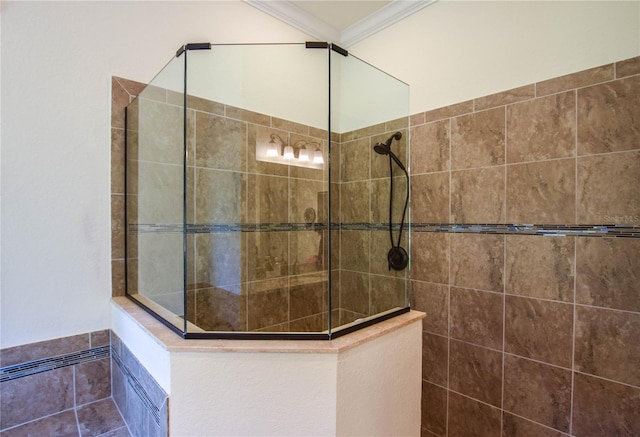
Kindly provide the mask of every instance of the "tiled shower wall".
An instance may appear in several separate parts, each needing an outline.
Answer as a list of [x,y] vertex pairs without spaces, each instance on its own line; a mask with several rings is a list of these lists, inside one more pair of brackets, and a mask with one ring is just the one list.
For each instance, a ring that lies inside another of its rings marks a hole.
[[[188,238],[188,319],[204,330],[321,331],[327,329],[326,227],[304,229],[306,208],[314,208],[318,223],[326,225],[327,171],[267,163],[255,160],[255,142],[268,142],[271,134],[276,134],[290,144],[303,140],[322,144],[326,151],[326,132],[319,129],[205,100],[189,97],[188,102],[188,187],[188,221],[198,228]],[[372,145],[399,130],[404,133],[403,139],[393,145],[394,152],[407,162],[406,136],[409,119],[402,119],[332,137],[332,223],[345,225],[343,230],[332,230],[334,326],[396,307],[405,307],[406,272],[389,271],[387,267],[388,234],[384,225],[373,229],[370,224],[388,222],[388,159],[372,153]],[[135,105],[141,116],[131,117],[128,134],[131,146],[139,144],[138,154],[131,147],[130,154],[139,173],[157,180],[175,180],[174,189],[145,195],[154,200],[149,217],[137,217],[141,224],[157,224],[157,217],[170,218],[169,223],[180,223],[181,201],[171,211],[171,199],[181,198],[181,148],[180,95],[161,89],[148,88]],[[168,265],[152,273],[172,251],[175,266],[180,267],[181,236],[176,233],[139,232],[131,235],[145,244],[131,244],[129,278],[132,284],[138,284],[138,278],[155,278],[155,283],[145,283],[146,294],[153,293],[153,299],[167,308],[181,307],[181,270],[172,275],[174,282],[165,279]],[[124,108],[140,93],[143,85],[119,78],[113,78],[112,195],[114,296],[124,294]],[[250,227],[293,223],[297,229],[252,232]],[[395,198],[403,200],[406,178],[396,167]],[[403,203],[396,200],[394,220],[399,222]],[[403,246],[407,247],[408,232],[404,229]],[[139,249],[149,252],[140,257]]]
[[[327,190],[326,171],[263,162],[256,160],[256,142],[267,143],[273,133],[290,144],[302,141],[319,143],[325,148],[326,131],[198,98],[189,97],[187,116],[187,220],[188,226],[187,248],[188,320],[205,330],[234,331],[320,331],[326,329],[327,285],[322,243],[326,232],[305,223],[304,212],[308,207],[320,212]],[[145,194],[138,195],[135,186],[129,194],[139,232],[130,234],[140,244],[130,244],[129,280],[133,287],[139,285],[146,296],[181,315],[182,301],[182,94],[148,86],[135,104],[128,128],[130,166]],[[158,223],[167,230],[155,231]],[[294,222],[300,226],[283,226]],[[116,78],[115,83],[127,82]]]
[[[341,134],[338,142],[332,144],[332,179],[340,182],[334,185],[332,202],[338,213],[332,221],[341,223],[342,229],[334,234],[332,251],[335,256],[334,266],[338,269],[334,274],[334,287],[339,283],[340,291],[340,303],[342,322],[347,323],[358,318],[405,306],[409,270],[397,271],[388,269],[387,253],[392,245],[388,231],[390,182],[389,177],[389,158],[375,153],[372,146],[379,142],[384,142],[398,130],[403,134],[400,141],[393,141],[392,150],[406,165],[408,150],[406,146],[408,119],[399,119],[354,131]],[[393,221],[396,225],[393,230],[394,245],[398,243],[399,231],[397,224],[401,221],[407,184],[406,175],[393,163]],[[408,223],[409,217],[407,212],[401,246],[408,250]]]
[[[632,435],[638,433],[639,387],[635,365],[640,355],[635,339],[640,332],[638,294],[640,250],[637,239],[572,236],[558,237],[412,232],[413,307],[428,312],[424,325],[423,396],[423,435],[500,435],[501,429],[505,435]],[[640,170],[637,121],[640,60],[633,59],[432,111],[411,116],[411,155],[413,223],[510,223],[585,224],[614,223],[638,227]],[[124,295],[121,204],[122,146],[118,117],[114,117],[113,198],[114,295]],[[344,148],[340,164],[344,185],[331,188],[350,204],[361,196],[348,197],[348,182],[366,180],[364,176],[348,176],[349,149]],[[114,108],[123,108],[139,90],[138,85],[118,79],[114,85]],[[386,139],[387,126],[374,134]],[[371,157],[371,139],[363,141]],[[352,141],[343,136],[342,145]]]
[[419,224],[533,224],[580,225],[615,224],[640,228],[640,57],[411,116],[412,222],[418,225],[412,233],[412,307],[427,313],[423,328],[422,436],[605,436],[640,435],[640,238],[594,237],[558,232],[561,236],[440,232],[421,232]]

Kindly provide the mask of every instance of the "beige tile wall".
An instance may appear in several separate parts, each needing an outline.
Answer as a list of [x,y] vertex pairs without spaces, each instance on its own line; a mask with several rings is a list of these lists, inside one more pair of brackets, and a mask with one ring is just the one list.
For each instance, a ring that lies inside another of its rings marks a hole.
[[[423,365],[422,436],[605,436],[640,435],[640,239],[575,236],[557,237],[413,232],[412,237],[412,307],[427,312],[423,327]],[[615,224],[640,227],[640,57],[411,116],[412,223],[458,223]]]

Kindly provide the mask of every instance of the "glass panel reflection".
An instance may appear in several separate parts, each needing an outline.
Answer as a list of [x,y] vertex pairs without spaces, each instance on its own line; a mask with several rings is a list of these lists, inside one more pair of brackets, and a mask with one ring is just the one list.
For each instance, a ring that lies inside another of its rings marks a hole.
[[[394,169],[393,178],[389,177],[390,152],[383,156],[373,153],[372,146],[398,131],[402,135],[389,146],[398,161],[408,162],[408,86],[352,56],[343,56],[330,49],[306,49],[304,44],[257,45],[214,45],[211,50],[188,50],[172,60],[127,109],[127,293],[185,336],[232,337],[239,334],[253,338],[268,336],[309,334],[308,338],[328,338],[400,309],[408,310],[408,270],[388,270],[389,202],[391,197],[391,228],[397,237],[403,204],[398,198],[408,188],[404,174]],[[408,229],[403,229],[402,245],[408,250]]]

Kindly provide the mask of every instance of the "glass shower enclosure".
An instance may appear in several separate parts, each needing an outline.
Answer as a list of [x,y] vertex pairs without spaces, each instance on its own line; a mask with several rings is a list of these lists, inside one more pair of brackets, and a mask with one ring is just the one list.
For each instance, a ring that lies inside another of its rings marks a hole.
[[[330,43],[312,42],[300,44],[188,44],[180,48],[171,60],[126,109],[126,295],[184,338],[330,339],[409,310],[409,267],[400,270],[392,269],[386,255],[400,228],[408,179],[388,157],[373,152],[373,147],[400,131],[401,139],[392,141],[393,154],[406,164],[409,156],[409,86]],[[408,223],[404,224],[400,244],[408,250]]]

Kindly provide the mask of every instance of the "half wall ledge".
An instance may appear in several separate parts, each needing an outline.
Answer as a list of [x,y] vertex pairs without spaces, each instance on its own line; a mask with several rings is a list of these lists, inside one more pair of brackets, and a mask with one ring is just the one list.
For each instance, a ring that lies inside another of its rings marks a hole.
[[133,302],[124,297],[114,297],[112,301],[112,329],[169,395],[169,435],[353,435],[420,435],[422,328],[423,312],[411,311],[332,340],[186,340],[179,337]]

